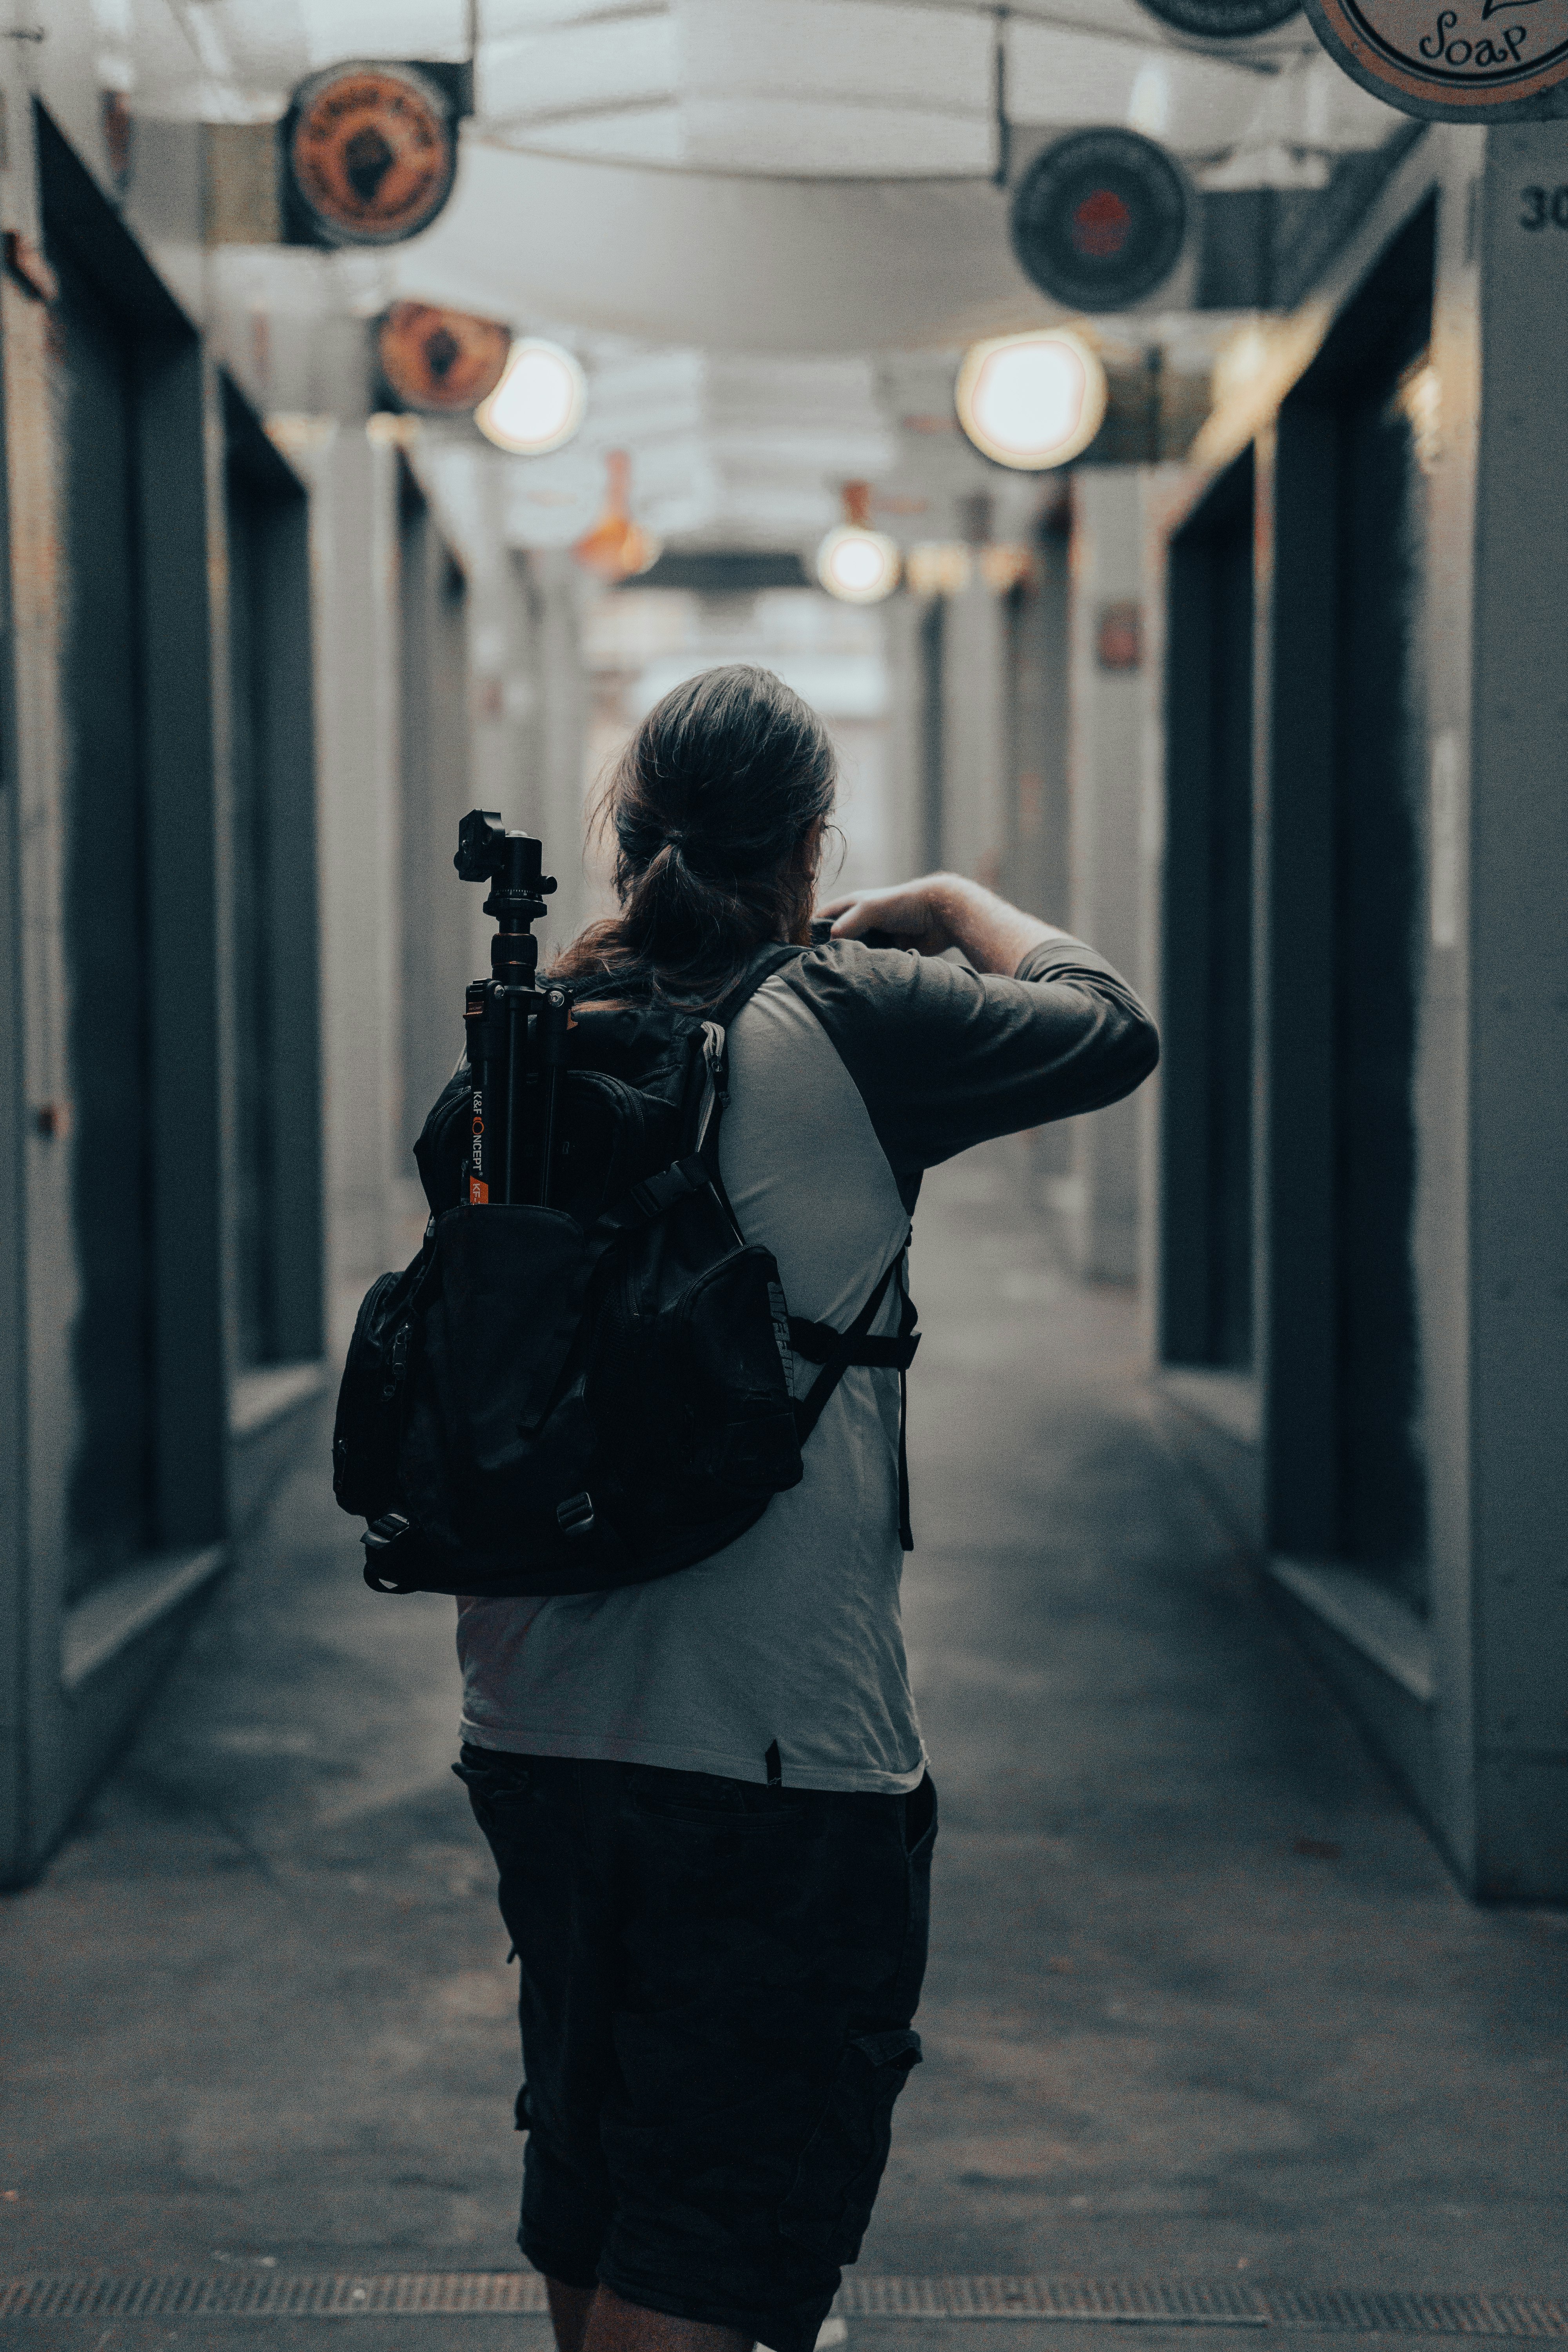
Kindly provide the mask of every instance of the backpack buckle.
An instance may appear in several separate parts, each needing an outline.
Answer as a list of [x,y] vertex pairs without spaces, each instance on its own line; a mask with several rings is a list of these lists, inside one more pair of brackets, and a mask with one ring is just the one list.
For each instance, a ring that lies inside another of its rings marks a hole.
[[557,1524],[563,1535],[569,1537],[584,1537],[592,1533],[595,1523],[595,1507],[591,1495],[585,1490],[565,1499],[558,1505],[556,1512]]
[[411,1523],[404,1514],[391,1511],[368,1525],[361,1538],[365,1555],[363,1580],[372,1591],[385,1593],[400,1593],[415,1589],[397,1581],[395,1548],[411,1531]]

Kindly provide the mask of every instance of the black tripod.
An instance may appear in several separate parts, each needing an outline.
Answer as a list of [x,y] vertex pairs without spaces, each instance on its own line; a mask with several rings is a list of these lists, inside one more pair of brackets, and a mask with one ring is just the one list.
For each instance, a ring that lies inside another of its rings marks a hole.
[[558,885],[542,872],[542,844],[531,835],[504,829],[498,814],[475,809],[461,819],[455,868],[462,880],[490,885],[482,910],[499,922],[490,950],[491,976],[470,982],[466,997],[465,1024],[473,1087],[467,1198],[470,1205],[521,1203],[527,1197],[529,1155],[522,1116],[529,1077],[537,1077],[536,1097],[542,1107],[535,1199],[550,1206],[555,1168],[562,1076],[566,1064],[571,993],[563,985],[537,983],[538,946],[531,926],[547,914],[546,898]]

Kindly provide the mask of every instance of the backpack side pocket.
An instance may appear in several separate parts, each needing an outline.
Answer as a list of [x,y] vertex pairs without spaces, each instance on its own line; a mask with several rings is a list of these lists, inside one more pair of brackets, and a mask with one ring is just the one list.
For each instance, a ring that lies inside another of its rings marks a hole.
[[397,1460],[415,1336],[414,1298],[424,1264],[423,1256],[404,1271],[385,1273],[374,1284],[362,1303],[347,1355],[337,1402],[332,1445],[333,1496],[346,1512],[373,1520],[395,1507],[398,1498]]
[[460,1206],[438,1218],[419,1360],[403,1443],[403,1480],[409,1514],[426,1535],[479,1550],[515,1546],[540,1514],[550,1517],[576,1469],[554,1439],[551,1411],[583,1313],[591,1261],[581,1226],[563,1212],[527,1205],[491,1205],[475,1209]]

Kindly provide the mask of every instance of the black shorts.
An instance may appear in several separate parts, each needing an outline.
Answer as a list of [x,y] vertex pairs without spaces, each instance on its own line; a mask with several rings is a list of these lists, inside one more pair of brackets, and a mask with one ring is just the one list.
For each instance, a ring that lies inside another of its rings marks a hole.
[[458,1770],[500,1869],[500,1906],[521,1961],[520,2011],[525,2074],[517,2119],[528,2132],[519,2244],[538,2271],[571,2286],[604,2282],[635,2305],[735,2328],[780,2352],[808,2352],[865,2231],[889,2151],[892,2106],[921,2050],[910,2027],[925,1969],[936,1799],[930,1777],[909,1797],[783,1789],[658,1768],[528,1757],[465,1746]]

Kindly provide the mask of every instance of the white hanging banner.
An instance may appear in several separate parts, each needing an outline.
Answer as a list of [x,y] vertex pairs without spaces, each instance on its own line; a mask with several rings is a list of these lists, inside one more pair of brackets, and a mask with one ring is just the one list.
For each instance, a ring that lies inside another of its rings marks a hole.
[[1457,121],[1548,119],[1568,111],[1568,0],[1305,0],[1308,16],[1324,47],[1355,80],[1408,115]]

